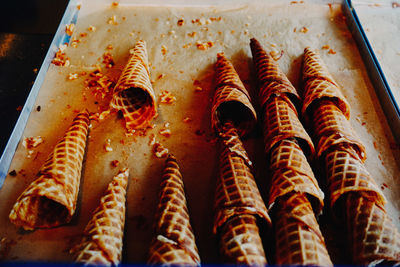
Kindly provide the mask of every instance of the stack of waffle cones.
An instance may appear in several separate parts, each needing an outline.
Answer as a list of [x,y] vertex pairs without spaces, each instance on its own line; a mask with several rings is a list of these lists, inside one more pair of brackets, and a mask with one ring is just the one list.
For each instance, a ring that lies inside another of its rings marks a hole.
[[84,236],[81,242],[73,251],[76,251],[76,262],[88,265],[117,266],[121,260],[123,241],[123,236],[125,220],[125,213],[126,191],[129,173],[128,169],[123,169],[115,176],[109,185],[100,201],[99,205],[95,210],[91,219],[84,230]]
[[156,215],[155,237],[150,248],[148,264],[157,265],[173,265],[196,266],[200,265],[200,259],[195,241],[195,239],[189,218],[189,213],[187,207],[183,181],[176,159],[170,154],[167,159],[161,184],[160,198]]
[[[255,111],[251,104],[249,95],[232,65],[222,54],[218,54],[216,66],[216,82],[217,86],[213,101],[212,114],[212,126],[218,135],[222,150],[220,160],[220,171],[217,183],[215,202],[214,233],[220,235],[220,251],[225,263],[245,265],[265,265],[267,262],[259,231],[258,220],[270,224],[270,219],[251,171],[252,164],[240,139],[244,134],[249,133],[256,121]],[[233,106],[236,112],[231,113]]]
[[347,236],[351,249],[352,260],[354,264],[362,265],[389,264],[400,263],[400,234],[391,221],[385,209],[385,199],[382,192],[366,169],[363,163],[366,157],[364,147],[352,128],[348,120],[350,115],[350,108],[339,87],[327,70],[318,53],[306,47],[304,57],[303,78],[305,83],[303,112],[314,129],[313,134],[317,142],[318,156],[325,161],[330,197],[330,204],[334,214],[339,223],[346,222]]
[[30,184],[22,193],[17,200],[9,216],[11,222],[28,230],[40,228],[49,228],[64,224],[69,222],[74,214],[76,209],[76,204],[80,182],[83,157],[85,152],[86,142],[90,120],[88,111],[84,111],[78,114],[60,142],[55,147],[40,170],[37,179]]
[[148,64],[148,60],[145,42],[140,40],[136,44],[133,50],[133,52],[120,77],[113,91],[113,97],[110,103],[110,108],[121,111],[125,120],[125,124],[128,131],[133,131],[136,129],[142,129],[147,127],[152,119],[156,116],[156,104],[154,91],[151,84]]
[[332,265],[323,237],[316,219],[315,213],[319,214],[322,210],[324,195],[320,189],[306,157],[312,157],[314,153],[314,147],[310,137],[299,120],[295,104],[298,100],[297,92],[272,58],[263,49],[258,40],[252,39],[250,44],[260,89],[259,96],[262,108],[265,146],[265,151],[270,159],[270,169],[272,177],[269,195],[269,205],[274,216],[272,217],[275,228],[276,251],[275,260],[277,265]]

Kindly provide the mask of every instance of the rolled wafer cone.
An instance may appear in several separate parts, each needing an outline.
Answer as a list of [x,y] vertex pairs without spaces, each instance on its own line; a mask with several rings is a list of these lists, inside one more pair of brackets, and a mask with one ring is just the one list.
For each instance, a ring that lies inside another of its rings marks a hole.
[[273,204],[275,203],[278,198],[290,193],[294,192],[306,194],[313,197],[314,210],[315,210],[318,215],[322,210],[324,203],[324,194],[320,188],[311,168],[304,154],[298,144],[294,138],[280,141],[274,148],[271,153],[271,157],[270,162],[271,162],[270,169],[273,174],[270,189],[268,208],[271,209]]
[[225,57],[223,53],[217,54],[217,61],[215,65],[215,72],[217,87],[214,95],[211,113],[211,123],[213,128],[216,132],[220,132],[224,123],[229,122],[233,122],[238,131],[241,136],[245,135],[251,131],[256,123],[257,118],[256,113],[251,103],[251,100],[249,94],[240,79],[233,66]]
[[362,161],[366,160],[365,148],[357,135],[354,131],[350,123],[343,114],[339,108],[330,101],[325,100],[320,102],[320,103],[313,113],[313,118],[314,134],[317,140],[317,156],[319,157],[329,149],[331,149],[335,146],[348,145],[352,146]]
[[252,53],[254,65],[259,83],[259,94],[260,102],[262,107],[264,106],[271,95],[276,94],[274,95],[286,94],[291,100],[295,105],[299,104],[300,98],[296,90],[290,82],[287,77],[280,69],[278,65],[268,53],[264,50],[259,42],[253,37],[250,41],[250,45]]
[[235,128],[231,125],[225,125],[224,130],[221,134],[222,152],[220,159],[220,173],[217,182],[215,202],[214,233],[232,217],[244,214],[248,214],[257,215],[268,223],[270,223],[270,219],[267,210],[259,192],[258,188],[250,169],[251,163]]
[[175,158],[170,154],[167,159],[161,184],[160,200],[158,206],[156,217],[155,237],[150,248],[148,264],[161,265],[184,265],[195,266],[200,265],[200,260],[192,228],[190,224],[189,215],[187,207],[182,176]]
[[276,265],[301,265],[324,266],[331,266],[333,265],[325,245],[325,242],[316,219],[310,203],[305,195],[301,193],[293,193],[279,199],[276,208],[276,221],[275,225],[276,249]]
[[279,96],[272,96],[267,102],[264,112],[264,135],[265,151],[268,155],[270,151],[279,141],[286,139],[293,138],[297,139],[304,152],[307,156],[312,156],[315,151],[313,144],[310,137],[305,130],[298,117],[296,112],[290,104],[290,100],[286,96],[283,95]]
[[263,266],[267,264],[266,258],[259,232],[259,229],[257,225],[257,221],[255,216],[248,214],[241,214],[230,218],[221,229],[220,252],[225,263],[237,265]]
[[116,110],[120,110],[124,117],[127,130],[132,131],[136,129],[141,129],[146,128],[157,113],[156,108],[156,103],[154,91],[151,84],[149,74],[148,62],[146,49],[144,41],[138,41],[136,44],[132,54],[119,79],[114,89],[112,99],[110,103],[110,107]]
[[302,110],[303,115],[307,115],[308,109],[312,107],[312,105],[317,105],[318,101],[324,99],[328,99],[338,107],[347,119],[351,118],[350,117],[350,106],[346,99],[339,88],[339,87],[324,79],[315,78],[317,79],[312,79],[306,82],[304,92],[304,99],[303,103]]
[[[341,147],[328,152],[325,158],[326,166],[326,170],[329,187],[330,197],[330,204],[333,208],[339,198],[350,192],[366,192],[370,199],[382,206],[384,206],[386,202],[384,195],[359,158],[354,156],[355,154],[354,149],[350,146],[341,146]],[[341,213],[341,210],[334,209],[334,211]]]
[[303,69],[303,78],[304,82],[306,82],[312,79],[323,79],[328,81],[334,85],[338,87],[338,85],[333,78],[330,73],[326,66],[322,60],[319,54],[316,50],[311,49],[310,47],[306,47],[304,50]]
[[88,130],[90,121],[88,111],[86,110],[78,114],[60,142],[55,147],[53,151],[49,156],[37,175],[37,179],[30,184],[22,193],[18,198],[9,215],[11,222],[28,230],[32,230],[38,228],[49,228],[64,224],[69,222],[74,214],[76,209],[76,204],[80,183],[82,163],[85,151]]
[[121,260],[123,241],[123,236],[125,220],[125,216],[126,190],[128,182],[129,170],[125,168],[120,171],[113,179],[108,186],[101,200],[99,205],[95,210],[91,219],[85,228],[84,235],[80,244],[72,251],[76,250],[76,262],[88,265],[117,266]]
[[354,264],[359,265],[366,265],[373,266],[378,264],[387,265],[400,265],[400,235],[388,214],[383,207],[369,197],[367,192],[351,192],[346,195],[346,218],[347,230]]

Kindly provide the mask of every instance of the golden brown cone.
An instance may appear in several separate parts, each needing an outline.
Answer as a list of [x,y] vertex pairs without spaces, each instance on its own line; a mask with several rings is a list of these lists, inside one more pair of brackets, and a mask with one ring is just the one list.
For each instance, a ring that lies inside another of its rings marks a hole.
[[220,173],[217,182],[215,202],[214,233],[233,216],[248,214],[257,215],[268,223],[270,223],[270,219],[267,210],[259,192],[258,188],[250,169],[251,163],[235,128],[230,125],[225,125],[224,132],[220,134],[222,146],[222,153],[220,159]]
[[303,103],[302,110],[303,115],[306,115],[308,111],[308,108],[317,105],[318,102],[323,99],[328,99],[338,107],[347,119],[351,118],[350,117],[350,106],[346,99],[339,88],[327,80],[316,78],[317,79],[312,79],[306,82],[304,89],[304,99]]
[[141,129],[146,128],[157,114],[156,107],[156,101],[154,92],[150,80],[147,55],[145,41],[138,41],[135,46],[134,51],[123,71],[113,91],[113,97],[110,103],[111,108],[121,111],[124,117],[127,130],[132,131],[136,129]]
[[[343,146],[328,152],[325,159],[326,163],[326,172],[329,185],[330,199],[330,204],[332,208],[339,198],[349,192],[366,192],[371,199],[383,207],[385,205],[386,201],[383,193],[358,157],[354,157],[355,152],[351,146]],[[343,211],[335,209],[333,210],[340,213]]]
[[224,123],[229,122],[233,123],[241,136],[248,134],[253,128],[257,120],[257,115],[251,103],[250,96],[232,65],[225,57],[223,53],[217,54],[217,61],[215,65],[215,73],[217,85],[213,100],[211,115],[211,123],[213,128],[216,132],[220,132]]
[[313,198],[314,209],[318,215],[322,210],[324,203],[324,194],[320,188],[311,168],[304,154],[295,139],[291,138],[291,139],[282,140],[274,148],[271,153],[270,165],[270,169],[273,174],[270,190],[268,208],[271,209],[273,204],[275,203],[278,198],[290,193],[294,192],[307,194]]
[[303,69],[303,80],[306,82],[312,79],[323,79],[328,81],[334,85],[338,87],[338,85],[333,78],[321,58],[319,54],[316,50],[311,49],[310,47],[306,47],[304,50]]
[[10,213],[9,217],[12,223],[25,229],[30,230],[38,228],[49,228],[68,223],[71,219],[76,209],[76,204],[79,188],[81,175],[82,163],[85,151],[88,130],[90,121],[88,111],[86,110],[78,114],[60,142],[55,147],[53,151],[49,156],[37,175],[37,179],[30,184],[22,193],[17,200]]
[[108,186],[101,200],[99,205],[95,210],[91,219],[85,228],[84,235],[80,245],[76,249],[76,262],[88,265],[94,265],[115,266],[119,264],[121,260],[125,219],[126,190],[128,182],[129,170],[125,168],[120,171],[113,179]]
[[390,265],[400,264],[400,235],[398,231],[384,208],[368,197],[366,192],[361,193],[355,192],[351,192],[346,195],[346,218],[349,241],[351,248],[351,254],[353,258],[353,264],[360,265],[370,265],[372,266],[377,264]]
[[310,203],[305,195],[301,193],[292,193],[278,200],[276,207],[276,229],[275,233],[276,241],[276,265],[301,265],[324,266],[331,266],[333,265],[325,245],[325,242],[316,219]]
[[366,159],[365,148],[349,122],[345,117],[339,108],[330,101],[325,100],[320,102],[319,106],[315,110],[313,114],[313,128],[315,137],[318,141],[317,146],[317,156],[319,157],[329,149],[333,149],[334,146],[351,145],[357,153],[357,154],[363,162]]
[[249,214],[243,214],[231,217],[221,229],[220,252],[226,264],[256,266],[265,266],[267,262],[261,239],[259,233],[256,217]]
[[312,156],[315,151],[314,146],[309,135],[308,135],[300,121],[295,110],[291,107],[289,99],[286,96],[283,95],[279,96],[273,96],[268,100],[264,110],[264,135],[265,151],[268,155],[270,151],[279,141],[286,139],[293,138],[297,139],[304,152],[308,156]]
[[195,237],[189,219],[189,213],[187,207],[183,181],[178,165],[174,156],[169,155],[167,159],[161,184],[160,199],[156,215],[155,237],[150,248],[148,264],[163,265],[186,265],[195,266],[200,265],[200,259],[195,241]]
[[264,50],[259,42],[254,37],[250,41],[250,45],[254,63],[255,69],[259,83],[259,95],[261,107],[263,107],[267,101],[272,95],[276,95],[285,94],[290,98],[292,102],[297,105],[300,100],[300,98],[296,90],[290,82],[287,77],[280,69],[278,65],[268,53]]

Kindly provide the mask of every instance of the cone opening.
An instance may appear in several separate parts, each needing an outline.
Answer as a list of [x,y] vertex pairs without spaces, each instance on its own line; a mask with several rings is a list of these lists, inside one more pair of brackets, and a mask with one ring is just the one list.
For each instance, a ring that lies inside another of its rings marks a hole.
[[237,129],[241,132],[249,132],[255,123],[255,119],[253,114],[251,110],[247,108],[244,104],[237,101],[228,101],[220,104],[217,109],[216,112],[219,121],[221,125],[223,125],[228,122],[232,122]]

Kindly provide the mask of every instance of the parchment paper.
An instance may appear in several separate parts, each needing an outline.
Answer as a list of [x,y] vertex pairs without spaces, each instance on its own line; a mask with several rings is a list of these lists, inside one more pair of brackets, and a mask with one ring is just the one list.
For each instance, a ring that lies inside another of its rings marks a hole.
[[[298,90],[303,50],[307,45],[321,50],[321,56],[351,104],[351,122],[367,148],[366,166],[383,190],[389,202],[387,208],[398,227],[400,210],[399,170],[396,161],[397,156],[393,140],[355,44],[347,28],[338,4],[317,3],[311,2],[292,4],[288,1],[222,1],[212,5],[212,0],[199,3],[194,1],[154,2],[120,2],[119,7],[111,7],[111,1],[84,1],[82,5],[73,37],[81,39],[76,48],[68,47],[66,53],[71,63],[69,67],[51,66],[38,96],[36,105],[41,107],[40,111],[33,111],[24,133],[25,137],[42,136],[44,141],[29,159],[27,149],[19,145],[10,168],[18,173],[15,177],[9,175],[0,191],[0,236],[12,241],[5,260],[67,262],[74,260],[68,251],[74,242],[78,241],[82,232],[107,185],[120,168],[130,167],[130,180],[127,197],[127,218],[125,228],[123,263],[145,263],[151,236],[164,159],[155,158],[149,144],[151,133],[176,156],[183,175],[191,219],[203,263],[219,263],[217,240],[212,234],[212,224],[214,193],[218,164],[217,150],[210,127],[211,98],[214,92],[213,67],[217,53],[223,51],[232,61],[240,76],[253,95],[254,85],[249,39],[254,36],[269,50],[284,51],[278,63]],[[172,105],[158,104],[159,117],[154,121],[156,127],[143,136],[126,136],[122,120],[114,114],[100,123],[93,122],[87,147],[77,212],[71,224],[53,229],[23,232],[10,223],[8,215],[17,197],[35,177],[37,172],[74,117],[75,111],[86,108],[95,113],[102,101],[94,98],[84,83],[87,75],[71,81],[67,79],[69,74],[84,71],[90,73],[98,63],[105,72],[116,80],[128,58],[130,49],[138,39],[146,40],[151,70],[151,76],[156,95],[167,89],[177,98]],[[255,165],[254,172],[262,193],[266,197],[266,163],[259,129],[245,144]],[[99,59],[107,50],[113,55],[116,65],[111,69],[106,69]],[[163,137],[157,133],[166,121],[170,123],[171,137]],[[198,50],[196,42],[212,41],[214,45],[206,50]],[[106,152],[104,148],[107,139],[111,140],[112,152]],[[343,262],[336,255],[332,247],[333,263]],[[120,165],[115,169],[109,163],[113,160],[120,160]],[[108,24],[109,18],[115,15],[117,25]],[[96,32],[88,31],[89,26],[95,26]],[[321,48],[327,44],[334,52]],[[163,44],[167,48],[164,56],[161,50]],[[185,117],[192,119],[189,123],[182,122]],[[179,19],[185,20],[181,27],[177,23]],[[205,24],[192,23],[197,18]],[[194,91],[197,86],[203,88],[202,92]],[[78,36],[86,31],[87,37]],[[197,32],[193,38],[187,34]],[[113,49],[105,50],[111,44]],[[160,74],[166,75],[159,79]]]

